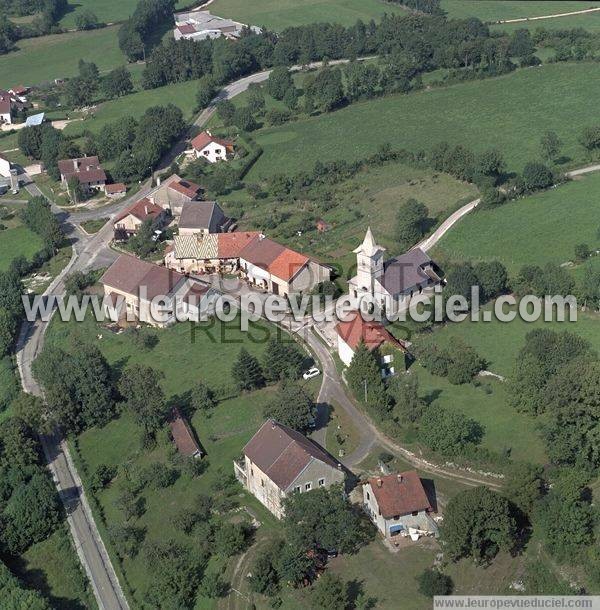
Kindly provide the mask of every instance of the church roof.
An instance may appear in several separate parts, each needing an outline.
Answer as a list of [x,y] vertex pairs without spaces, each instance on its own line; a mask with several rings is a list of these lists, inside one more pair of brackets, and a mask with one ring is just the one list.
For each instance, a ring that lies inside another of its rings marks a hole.
[[424,251],[419,248],[415,248],[404,254],[389,260],[384,263],[384,273],[379,281],[390,295],[396,295],[408,292],[415,289],[437,283],[440,279],[433,267],[433,261]]

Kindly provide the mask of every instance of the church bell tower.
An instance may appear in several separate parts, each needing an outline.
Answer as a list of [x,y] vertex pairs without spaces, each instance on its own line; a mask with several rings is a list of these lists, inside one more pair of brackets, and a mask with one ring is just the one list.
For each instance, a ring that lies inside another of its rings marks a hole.
[[360,292],[367,292],[374,295],[374,281],[382,277],[384,272],[384,255],[386,249],[376,244],[372,233],[369,226],[362,244],[353,251],[357,256],[357,270],[356,281],[357,287]]

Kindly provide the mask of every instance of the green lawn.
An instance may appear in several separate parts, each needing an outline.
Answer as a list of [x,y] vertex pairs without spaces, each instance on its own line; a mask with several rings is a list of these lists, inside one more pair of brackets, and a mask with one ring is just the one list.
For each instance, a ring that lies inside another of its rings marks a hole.
[[188,81],[154,89],[142,91],[114,100],[102,103],[90,117],[82,121],[73,122],[65,130],[66,135],[80,135],[85,129],[96,133],[102,130],[107,124],[125,116],[139,117],[148,107],[172,103],[181,108],[186,118],[191,119],[194,113],[198,85],[197,81]]
[[21,255],[29,259],[42,248],[42,241],[38,236],[23,225],[17,216],[18,212],[18,207],[0,205],[0,208],[5,207],[14,212],[15,216],[8,220],[0,220],[0,224],[8,227],[0,232],[0,271],[6,270],[13,259]]
[[465,217],[442,239],[434,251],[434,255],[441,255],[454,259],[481,260],[499,259],[513,274],[524,264],[562,263],[573,259],[575,244],[587,243],[592,247],[598,247],[597,229],[599,221],[597,209],[597,194],[600,187],[600,174],[591,174],[554,189],[503,205],[493,210],[478,210]]
[[[600,2],[592,1],[550,0],[552,1],[534,0],[442,0],[442,7],[451,18],[465,18],[473,16],[485,21],[493,21],[531,17],[583,10],[596,6],[600,6]],[[557,20],[542,20],[544,24],[551,21],[561,21]]]
[[8,563],[13,571],[27,586],[37,589],[48,599],[55,610],[64,610],[95,609],[97,605],[75,551],[67,524],[65,523],[45,541],[35,544],[16,560],[14,564]]
[[211,4],[209,9],[213,14],[234,19],[246,23],[261,26],[265,26],[276,31],[280,31],[287,27],[318,22],[331,22],[340,23],[347,26],[352,25],[359,19],[367,22],[373,19],[378,20],[385,13],[403,12],[403,8],[378,0],[223,0],[217,0]]
[[597,66],[593,63],[557,64],[521,70],[505,76],[402,95],[394,95],[351,105],[333,113],[304,119],[275,128],[262,129],[255,135],[265,152],[248,175],[248,182],[269,174],[311,168],[316,160],[356,159],[374,153],[382,142],[390,142],[397,147],[403,146],[413,151],[430,148],[441,141],[466,145],[478,152],[490,147],[497,147],[505,156],[509,170],[521,171],[527,161],[539,158],[539,139],[546,130],[554,130],[564,143],[563,154],[579,163],[584,161],[583,150],[577,142],[581,129],[596,122],[590,111],[600,93],[600,79],[596,78]]
[[77,74],[79,59],[95,62],[101,71],[106,71],[127,62],[118,46],[117,37],[118,26],[86,32],[74,32],[21,40],[17,44],[17,51],[0,56],[0,87],[7,88],[17,84],[34,85]]

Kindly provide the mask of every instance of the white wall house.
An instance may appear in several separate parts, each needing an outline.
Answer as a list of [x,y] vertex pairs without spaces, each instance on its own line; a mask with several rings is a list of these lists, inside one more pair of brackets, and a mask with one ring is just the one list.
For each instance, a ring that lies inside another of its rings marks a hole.
[[219,161],[226,161],[229,155],[233,153],[233,142],[215,137],[208,131],[203,131],[194,138],[191,142],[193,150],[197,158],[202,158],[211,163],[215,163]]

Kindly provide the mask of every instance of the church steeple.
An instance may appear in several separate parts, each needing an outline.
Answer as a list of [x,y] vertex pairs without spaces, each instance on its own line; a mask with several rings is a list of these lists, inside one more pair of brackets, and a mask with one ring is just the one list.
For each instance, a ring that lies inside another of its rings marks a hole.
[[357,274],[356,278],[359,289],[373,294],[374,290],[374,281],[382,276],[384,271],[384,256],[385,248],[376,244],[370,226],[361,245],[354,250],[357,256]]
[[353,252],[357,254],[362,254],[368,257],[372,257],[380,251],[382,252],[386,249],[376,244],[370,227],[369,225],[365,237],[361,245],[354,250]]

